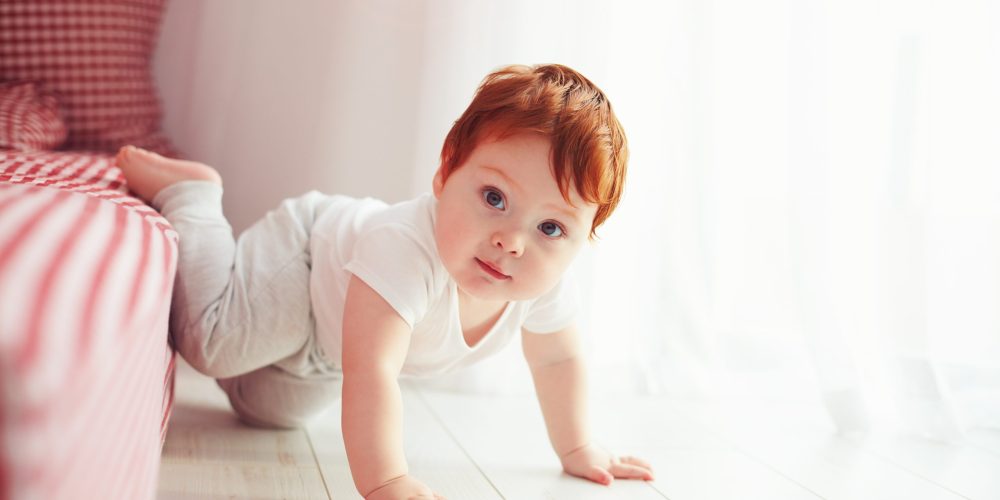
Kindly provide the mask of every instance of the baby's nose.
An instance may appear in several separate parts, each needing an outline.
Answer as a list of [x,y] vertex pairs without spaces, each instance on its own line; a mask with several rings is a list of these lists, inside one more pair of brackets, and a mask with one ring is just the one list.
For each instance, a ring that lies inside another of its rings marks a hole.
[[518,257],[523,254],[524,248],[523,236],[517,231],[497,231],[492,238],[493,245],[503,251],[513,256]]

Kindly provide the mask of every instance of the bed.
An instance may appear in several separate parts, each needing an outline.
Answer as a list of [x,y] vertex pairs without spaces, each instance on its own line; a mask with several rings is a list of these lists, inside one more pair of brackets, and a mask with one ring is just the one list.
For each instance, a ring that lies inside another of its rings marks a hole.
[[153,498],[161,446],[173,399],[174,352],[168,345],[167,322],[176,258],[176,235],[158,213],[127,193],[111,155],[60,152],[33,154],[0,153],[0,348],[0,486],[0,498]]
[[0,0],[0,117],[0,499],[155,498],[161,450],[172,406],[175,353],[170,346],[167,326],[177,252],[177,236],[165,219],[129,192],[113,158],[118,147],[128,143],[177,156],[160,129],[160,109],[149,67],[163,6],[162,0],[112,1]]

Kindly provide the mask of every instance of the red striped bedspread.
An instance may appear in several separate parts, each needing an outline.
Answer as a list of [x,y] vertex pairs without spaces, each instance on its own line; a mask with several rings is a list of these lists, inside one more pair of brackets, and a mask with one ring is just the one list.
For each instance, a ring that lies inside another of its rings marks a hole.
[[177,236],[164,218],[139,200],[129,195],[111,154],[67,152],[23,153],[0,152],[0,499],[147,499],[155,496],[161,446],[173,398],[174,351],[168,346],[167,324],[177,253]]

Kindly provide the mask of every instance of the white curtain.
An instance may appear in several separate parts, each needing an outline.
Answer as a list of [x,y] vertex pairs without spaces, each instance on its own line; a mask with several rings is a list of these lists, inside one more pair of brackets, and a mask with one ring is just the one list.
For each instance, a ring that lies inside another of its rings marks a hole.
[[[708,398],[741,404],[794,400],[824,405],[841,430],[905,430],[948,440],[977,425],[1000,427],[1000,69],[1000,8],[995,1],[814,0],[504,1],[467,0],[300,2],[276,5],[266,0],[173,0],[164,35],[177,48],[160,58],[169,132],[192,157],[220,164],[227,183],[227,210],[240,228],[285,197],[309,188],[396,199],[427,191],[442,139],[484,75],[504,64],[558,62],[577,68],[606,91],[627,132],[632,153],[625,199],[576,266],[584,314],[581,319],[595,391]],[[493,392],[530,390],[530,380],[514,345],[501,356],[435,384],[458,389]]]
[[[596,391],[707,397],[744,404],[794,400],[823,404],[840,430],[900,430],[951,440],[977,425],[1000,427],[1000,91],[1000,10],[995,2],[821,1],[716,1],[550,3],[516,2],[503,8],[460,2],[468,12],[455,12],[438,2],[443,15],[432,18],[431,77],[467,69],[463,83],[501,63],[558,61],[577,66],[608,93],[626,129],[633,152],[625,201],[576,268],[584,285],[585,329]],[[450,379],[446,385],[477,390],[526,390],[527,372],[514,368],[515,347],[505,357]],[[461,99],[429,92],[458,106]]]

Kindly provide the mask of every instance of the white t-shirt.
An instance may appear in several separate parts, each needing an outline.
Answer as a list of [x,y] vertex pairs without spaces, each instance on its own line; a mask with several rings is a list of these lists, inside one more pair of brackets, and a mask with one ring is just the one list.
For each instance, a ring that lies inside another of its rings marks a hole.
[[491,330],[473,347],[468,346],[463,335],[459,318],[457,286],[440,261],[434,237],[436,198],[429,193],[412,200],[393,205],[372,199],[356,199],[335,195],[330,206],[315,223],[311,237],[312,268],[311,275],[311,299],[316,322],[316,333],[325,358],[338,370],[342,365],[342,326],[347,288],[351,274],[355,275],[383,297],[412,329],[410,344],[401,373],[412,376],[436,375],[462,368],[498,352],[519,334],[521,328],[537,333],[554,332],[571,325],[576,312],[575,294],[563,280],[538,299],[510,302]]

